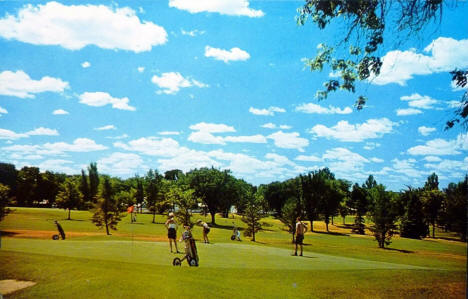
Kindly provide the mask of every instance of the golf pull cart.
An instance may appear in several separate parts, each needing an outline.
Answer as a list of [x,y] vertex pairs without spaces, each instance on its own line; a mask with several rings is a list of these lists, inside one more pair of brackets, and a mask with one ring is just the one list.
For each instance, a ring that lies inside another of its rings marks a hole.
[[173,266],[181,266],[182,262],[186,259],[190,267],[191,266],[196,266],[196,268],[199,264],[199,260],[195,241],[192,237],[187,242],[185,250],[185,256],[181,259],[177,257],[173,259]]
[[56,224],[58,232],[60,233],[58,234],[54,234],[52,237],[53,240],[59,240],[61,236],[62,240],[65,240],[66,236],[64,231],[62,227],[58,222],[58,221],[55,220],[54,223]]

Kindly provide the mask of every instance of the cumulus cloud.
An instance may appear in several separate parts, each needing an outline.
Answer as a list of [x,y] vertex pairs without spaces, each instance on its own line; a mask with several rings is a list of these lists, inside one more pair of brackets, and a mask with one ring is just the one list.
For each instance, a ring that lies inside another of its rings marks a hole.
[[195,124],[188,127],[192,130],[201,131],[212,133],[214,133],[235,132],[236,131],[234,127],[223,124],[207,123],[203,122]]
[[296,107],[295,111],[311,114],[348,114],[352,113],[352,109],[350,107],[346,107],[343,109],[335,107],[331,105],[328,106],[328,108],[312,103],[305,103]]
[[8,112],[6,109],[0,106],[0,117],[1,115],[2,114],[7,114]]
[[145,67],[139,66],[141,67],[137,67],[137,71],[141,73],[143,73],[145,69]]
[[73,167],[68,166],[69,164],[73,164],[73,161],[66,160],[60,159],[51,159],[43,162],[38,165],[38,167],[42,170],[47,170],[61,173],[70,174],[68,175],[76,174],[77,169]]
[[267,143],[267,141],[265,137],[263,135],[257,134],[258,135],[244,136],[228,136],[224,137],[224,141],[228,142],[239,143]]
[[42,145],[13,145],[1,148],[3,150],[9,152],[25,155],[60,155],[66,152],[87,152],[98,151],[107,149],[107,147],[96,143],[95,141],[87,138],[77,138],[71,144],[66,142],[46,143]]
[[321,162],[322,160],[321,158],[313,155],[300,155],[296,157],[295,160],[299,161],[308,162]]
[[278,126],[272,123],[267,123],[263,125],[260,127],[265,128],[272,129],[276,129],[278,128],[283,130],[287,130],[292,128],[292,126],[286,125],[280,125]]
[[107,125],[105,126],[94,128],[94,130],[102,131],[105,130],[114,130],[117,128],[113,125]]
[[258,17],[264,16],[264,12],[260,10],[256,10],[249,7],[250,4],[248,0],[199,0],[195,1],[191,0],[169,0],[169,6],[182,10],[185,10],[191,13],[197,13],[204,12],[217,13],[225,15],[237,16]]
[[428,163],[424,164],[424,167],[429,169],[432,171],[439,173],[447,173],[452,174],[456,172],[461,173],[466,173],[468,170],[468,158],[464,158],[466,159],[462,161],[454,160],[442,160],[437,162],[439,163]]
[[35,98],[35,94],[45,92],[53,92],[60,93],[69,87],[69,83],[56,78],[46,76],[38,80],[31,79],[28,74],[21,70],[15,72],[9,71],[3,71],[0,75],[0,95],[12,96],[22,98]]
[[215,144],[224,145],[225,143],[224,138],[220,136],[215,136],[211,133],[207,131],[197,131],[193,132],[189,135],[188,140],[195,143],[208,144]]
[[62,109],[56,109],[58,110],[54,110],[52,114],[55,115],[66,115],[70,113]]
[[56,129],[52,129],[41,127],[40,127],[25,133],[26,135],[31,136],[35,135],[50,136],[58,136],[59,134],[57,130]]
[[13,140],[17,139],[22,138],[28,137],[28,135],[23,133],[17,133],[13,131],[6,129],[1,129],[0,127],[0,139]]
[[197,36],[202,35],[206,32],[202,30],[193,29],[195,30],[187,31],[183,29],[181,29],[181,34],[184,35],[190,36],[193,37]]
[[133,140],[132,140],[127,143],[117,142],[113,143],[114,147],[124,149],[124,150],[138,152],[147,155],[152,156],[173,157],[178,155],[182,152],[186,152],[188,149],[181,147],[177,141],[171,138],[148,137],[145,137]]
[[249,53],[236,47],[229,50],[227,50],[206,46],[205,49],[205,57],[211,57],[215,59],[215,60],[219,60],[223,61],[227,63],[230,61],[244,61],[249,59],[250,57]]
[[408,96],[402,96],[400,99],[403,101],[408,101],[409,108],[410,107],[422,109],[433,109],[434,105],[438,103],[438,101],[428,96],[423,96],[417,93],[413,93],[412,95]]
[[188,140],[196,143],[209,144],[217,144],[224,145],[228,142],[239,143],[267,143],[266,139],[263,135],[241,136],[225,136],[227,137],[216,136],[211,133],[218,133],[235,132],[234,127],[223,124],[218,124],[201,122],[197,124],[189,126],[190,129],[195,131],[190,134]]
[[404,86],[408,80],[412,79],[416,75],[428,75],[433,73],[446,72],[450,71],[456,68],[464,68],[468,67],[468,39],[458,40],[452,38],[440,37],[433,41],[424,49],[424,53],[417,53],[414,49],[406,51],[397,50],[388,52],[382,59],[382,65],[380,75],[375,78],[371,78],[371,83],[379,85],[383,85],[391,83],[395,83]]
[[109,93],[103,92],[86,92],[80,95],[79,94],[80,103],[85,104],[90,106],[99,107],[107,105],[111,105],[115,109],[133,111],[137,110],[135,107],[128,105],[129,101],[128,97],[120,98],[116,98],[112,97]]
[[403,116],[414,115],[421,114],[422,112],[421,110],[412,108],[408,108],[404,109],[397,109],[396,112],[397,116]]
[[176,131],[164,131],[160,132],[157,134],[166,136],[169,135],[180,135],[180,132]]
[[436,128],[431,127],[421,126],[422,127],[418,127],[418,131],[421,135],[426,136],[427,136],[431,133],[436,131]]
[[456,155],[461,153],[460,150],[468,151],[468,134],[467,133],[463,134],[459,134],[457,139],[451,140],[447,140],[439,138],[428,141],[423,145],[420,145],[412,147],[406,151],[411,155],[429,155],[433,156],[452,155]]
[[296,149],[301,152],[304,152],[304,147],[306,147],[309,145],[309,141],[307,139],[299,137],[300,134],[296,132],[287,133],[281,132],[283,131],[279,131],[267,136],[268,139],[272,139],[274,142],[275,146],[280,147],[278,148],[292,149]]
[[347,142],[361,142],[367,139],[381,138],[382,136],[393,132],[393,127],[398,125],[386,118],[382,118],[380,119],[370,119],[361,124],[349,124],[348,121],[339,121],[334,127],[329,127],[319,124],[308,130],[308,132],[312,134],[316,137],[323,137],[329,139],[335,139]]
[[52,129],[41,127],[40,127],[33,130],[23,133],[17,133],[13,131],[6,129],[1,129],[0,127],[0,139],[13,140],[19,139],[22,138],[26,138],[30,136],[58,136],[59,134],[57,130],[56,129]]
[[114,152],[110,156],[102,158],[97,161],[98,166],[100,171],[107,174],[116,175],[132,175],[138,172],[138,170],[147,169],[144,163],[142,158],[138,155],[133,153],[128,153]]
[[84,62],[80,65],[84,68],[89,68],[91,65],[91,63],[87,61]]
[[105,49],[118,49],[132,51],[137,53],[151,50],[153,46],[165,44],[167,40],[167,34],[163,27],[147,21],[141,21],[133,10],[127,7],[118,8],[101,5],[65,5],[55,2],[48,2],[47,4],[34,6],[30,4],[25,6],[19,10],[17,16],[7,14],[0,22],[0,36],[6,39],[14,39],[19,41],[36,45],[55,45],[72,50],[78,50],[89,45],[93,45]]
[[255,115],[274,116],[276,112],[277,113],[282,113],[286,112],[286,110],[282,108],[273,106],[268,107],[270,108],[263,109],[259,109],[251,107],[249,108],[249,112]]
[[204,88],[209,87],[208,85],[193,79],[189,78],[184,78],[180,73],[176,72],[168,72],[163,74],[160,76],[154,75],[151,80],[155,84],[162,89],[157,92],[159,94],[163,93],[173,95],[178,93],[181,88],[186,88],[195,86],[200,88]]

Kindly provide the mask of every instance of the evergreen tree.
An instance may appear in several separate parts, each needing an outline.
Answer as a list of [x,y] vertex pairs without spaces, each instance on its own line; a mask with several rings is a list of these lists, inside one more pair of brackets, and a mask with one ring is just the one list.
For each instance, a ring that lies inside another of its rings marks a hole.
[[160,193],[162,177],[157,170],[153,171],[154,170],[150,170],[146,176],[146,199],[147,207],[153,215],[152,223],[155,223],[155,217],[157,209],[157,204],[161,199],[161,195]]
[[84,170],[81,170],[81,174],[80,181],[79,189],[81,193],[83,196],[83,201],[85,205],[89,205],[92,204],[93,200],[91,196],[90,187],[89,189],[88,179],[86,174]]
[[56,202],[59,208],[68,209],[68,220],[71,220],[71,210],[79,207],[81,203],[83,198],[75,182],[71,178],[67,178],[65,182],[60,185],[60,190],[57,195]]
[[397,216],[392,205],[392,201],[391,194],[385,191],[385,187],[382,185],[377,185],[377,186],[369,190],[369,195],[374,203],[371,210],[369,212],[373,224],[370,228],[374,235],[378,243],[379,248],[383,248],[391,243],[391,239],[394,233],[395,228],[396,228],[395,224]]
[[401,236],[403,237],[419,239],[427,236],[428,232],[428,227],[425,221],[423,212],[423,208],[422,203],[420,199],[420,190],[410,188],[400,195],[406,199],[404,200],[407,204],[405,213],[401,221],[400,228]]
[[365,221],[364,216],[368,210],[368,198],[366,190],[358,185],[359,184],[354,184],[353,187],[350,198],[350,202],[349,204],[354,210],[356,214],[354,222],[354,226],[352,232],[363,235],[365,232]]
[[140,214],[142,211],[142,203],[143,205],[145,195],[144,194],[144,186],[143,181],[141,178],[137,177],[136,180],[136,184],[137,182],[136,188],[135,199],[137,204],[140,208]]
[[94,213],[92,219],[92,221],[97,227],[102,228],[105,226],[107,235],[110,235],[109,229],[117,230],[117,225],[121,218],[121,212],[118,205],[117,201],[115,200],[113,188],[109,180],[109,178],[105,177],[104,180],[101,192],[100,192]]
[[98,193],[98,189],[100,181],[96,163],[90,163],[89,168],[88,166],[89,182],[89,196],[92,201],[92,202],[96,202],[96,198]]
[[247,227],[244,231],[244,236],[252,237],[252,241],[254,242],[256,241],[255,234],[262,229],[263,224],[259,222],[263,216],[262,206],[261,199],[255,196],[255,194],[250,193],[248,201],[242,219],[243,222],[246,223]]

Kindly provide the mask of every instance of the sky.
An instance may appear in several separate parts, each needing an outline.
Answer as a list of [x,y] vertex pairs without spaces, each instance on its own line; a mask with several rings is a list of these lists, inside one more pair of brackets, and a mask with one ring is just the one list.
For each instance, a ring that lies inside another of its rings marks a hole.
[[[285,180],[326,166],[338,177],[362,184],[370,174],[393,191],[422,186],[431,173],[437,172],[441,187],[462,180],[468,171],[468,137],[466,131],[459,127],[444,131],[445,122],[451,118],[464,91],[454,85],[448,72],[455,67],[468,69],[468,3],[464,1],[444,9],[442,21],[431,22],[425,31],[398,43],[387,35],[389,41],[379,54],[383,56],[381,75],[369,81],[357,83],[357,94],[341,91],[329,95],[328,99],[319,102],[314,96],[324,81],[335,75],[328,69],[313,73],[304,66],[303,58],[313,58],[320,43],[331,43],[343,35],[343,27],[337,26],[321,31],[311,22],[299,27],[294,19],[303,1],[256,1],[240,0],[81,1],[0,1],[0,162],[14,164],[17,169],[26,166],[77,175],[92,162],[97,162],[99,172],[123,178],[145,174],[150,168],[162,172],[173,169],[189,170],[202,167],[230,169],[234,175],[256,185]],[[352,106],[359,93],[369,98],[366,108],[359,111]]]

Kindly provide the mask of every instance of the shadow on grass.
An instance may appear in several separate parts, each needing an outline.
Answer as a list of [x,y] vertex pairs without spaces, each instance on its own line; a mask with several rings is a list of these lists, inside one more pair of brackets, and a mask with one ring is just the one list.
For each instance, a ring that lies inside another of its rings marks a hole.
[[331,232],[315,231],[316,230],[312,231],[315,233],[322,234],[332,235],[341,236],[349,236],[349,234],[347,234],[336,232]]
[[4,231],[0,231],[0,236],[3,237],[13,237],[18,234],[20,234],[16,232]]
[[406,254],[414,253],[414,251],[400,249],[392,248],[385,247],[384,250],[397,251],[403,253],[408,253]]
[[467,243],[465,242],[458,237],[459,238],[455,237],[436,237],[435,239],[432,238],[428,239],[425,240],[435,240],[439,239],[451,241],[455,241]]

